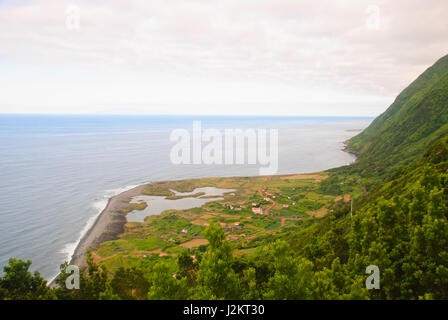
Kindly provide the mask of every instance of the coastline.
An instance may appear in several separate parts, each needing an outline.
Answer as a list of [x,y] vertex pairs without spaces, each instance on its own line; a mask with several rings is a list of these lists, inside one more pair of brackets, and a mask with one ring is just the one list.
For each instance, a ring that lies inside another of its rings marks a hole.
[[347,140],[343,142],[344,146],[344,149],[343,147],[342,151],[347,153],[350,154],[355,157],[355,161],[354,161],[355,163],[358,159],[359,155],[359,153],[350,149],[349,148],[348,146],[350,139]]
[[86,267],[87,249],[95,250],[103,242],[117,239],[118,235],[124,232],[124,226],[127,222],[126,216],[121,211],[126,208],[131,198],[141,194],[142,189],[147,185],[143,184],[109,198],[108,203],[89,230],[83,237],[75,249],[70,261],[70,265],[75,265],[82,269]]
[[[147,183],[133,188],[113,196],[109,198],[106,206],[101,212],[91,227],[81,239],[79,243],[76,247],[70,260],[69,264],[78,266],[81,270],[86,267],[87,250],[96,250],[102,242],[118,239],[118,236],[124,232],[124,227],[127,222],[126,214],[121,213],[128,205],[132,197],[140,195],[144,187],[148,185]],[[354,156],[356,162],[358,154],[347,149],[347,147],[341,150]],[[272,175],[275,176],[289,176],[295,174],[281,174],[279,175]],[[57,277],[57,276],[50,282],[53,284]],[[308,173],[301,173],[306,175]]]

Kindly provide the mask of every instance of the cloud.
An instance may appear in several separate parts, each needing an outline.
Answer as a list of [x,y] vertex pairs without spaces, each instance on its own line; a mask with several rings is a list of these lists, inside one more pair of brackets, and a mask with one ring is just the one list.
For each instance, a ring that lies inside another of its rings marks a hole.
[[[265,0],[174,0],[154,1],[82,0],[62,1],[40,0],[15,3],[6,1],[0,5],[0,53],[3,61],[11,66],[26,65],[40,66],[49,73],[57,74],[67,84],[65,88],[43,75],[30,74],[22,70],[21,76],[15,82],[9,80],[14,69],[0,76],[0,84],[28,88],[40,81],[41,91],[50,92],[56,88],[66,92],[58,96],[76,103],[109,103],[117,101],[172,101],[173,97],[163,97],[159,92],[178,92],[188,100],[214,101],[218,103],[228,100],[227,95],[234,95],[234,101],[244,102],[275,101],[275,93],[278,100],[299,105],[310,101],[302,97],[308,92],[316,93],[324,105],[343,96],[347,102],[366,101],[380,101],[376,113],[382,112],[390,100],[438,58],[448,53],[447,22],[448,4],[446,0],[367,1],[363,0],[323,1]],[[110,96],[74,98],[66,87],[75,86],[93,95],[82,83],[87,83],[98,91],[109,91]],[[69,30],[66,26],[69,5],[79,8],[80,30]],[[216,88],[231,83],[245,84],[256,89],[244,91],[231,86],[231,90]],[[12,104],[22,100],[16,95],[11,95],[0,102]],[[378,28],[369,27],[370,19],[379,19]],[[181,87],[195,87],[193,96]],[[119,80],[127,79],[137,90]],[[33,101],[41,96],[36,88]],[[378,9],[378,17],[371,9],[371,5]],[[147,95],[145,87],[157,97]],[[111,91],[121,85],[124,89]],[[203,91],[201,87],[208,88],[209,93]]]

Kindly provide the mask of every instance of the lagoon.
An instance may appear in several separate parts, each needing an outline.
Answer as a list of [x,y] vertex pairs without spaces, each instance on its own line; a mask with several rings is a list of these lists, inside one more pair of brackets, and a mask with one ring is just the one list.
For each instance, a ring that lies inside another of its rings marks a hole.
[[88,231],[107,204],[109,198],[134,186],[151,182],[208,177],[258,176],[260,165],[207,165],[203,164],[175,165],[170,160],[170,151],[174,144],[170,139],[171,132],[178,128],[192,129],[194,120],[201,121],[203,129],[213,128],[220,130],[240,128],[278,129],[278,174],[306,173],[319,171],[352,163],[355,158],[342,150],[344,146],[343,142],[356,134],[370,124],[372,118],[308,117],[155,116],[19,115],[0,115],[0,271],[11,257],[32,260],[31,270],[39,270],[44,278],[50,279],[58,273],[59,265],[70,259],[82,236]]
[[[180,192],[173,190],[171,190],[176,196],[184,198],[176,199],[167,199],[167,197],[161,196],[155,196],[141,195],[132,198],[131,203],[137,203],[146,202],[148,206],[143,210],[134,210],[127,215],[128,222],[143,222],[146,217],[150,215],[157,215],[166,210],[184,210],[199,207],[209,202],[220,200],[222,200],[225,193],[231,193],[235,191],[234,189],[224,189],[213,187],[204,187],[195,189],[191,192]],[[199,197],[193,197],[193,195],[201,194]]]

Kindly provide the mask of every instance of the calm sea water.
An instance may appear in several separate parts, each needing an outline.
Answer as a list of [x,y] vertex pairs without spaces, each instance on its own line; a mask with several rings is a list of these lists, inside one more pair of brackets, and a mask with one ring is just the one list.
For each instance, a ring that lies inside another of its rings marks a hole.
[[171,131],[176,128],[185,128],[191,132],[193,120],[201,120],[203,128],[230,129],[262,128],[279,130],[279,174],[314,172],[351,163],[354,157],[341,151],[344,141],[368,125],[372,119],[362,118],[329,118],[207,117],[117,116],[48,116],[26,115],[0,115],[0,268],[5,265],[10,257],[33,260],[32,270],[39,270],[46,279],[50,279],[57,274],[59,264],[69,259],[83,234],[88,230],[107,203],[108,198],[133,186],[147,182],[164,180],[216,176],[245,176],[258,175],[259,165],[218,166],[214,165],[172,165],[169,157],[171,148],[174,144],[169,138]]

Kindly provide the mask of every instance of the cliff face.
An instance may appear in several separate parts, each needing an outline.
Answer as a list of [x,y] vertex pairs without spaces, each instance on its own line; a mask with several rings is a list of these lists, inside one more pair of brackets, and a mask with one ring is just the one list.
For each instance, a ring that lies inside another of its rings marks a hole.
[[349,149],[358,153],[359,157],[356,167],[362,175],[384,177],[390,174],[396,169],[418,159],[432,143],[448,134],[448,55],[439,60],[422,74],[397,97],[395,101],[384,113],[374,120],[368,128],[350,140],[348,145]]

